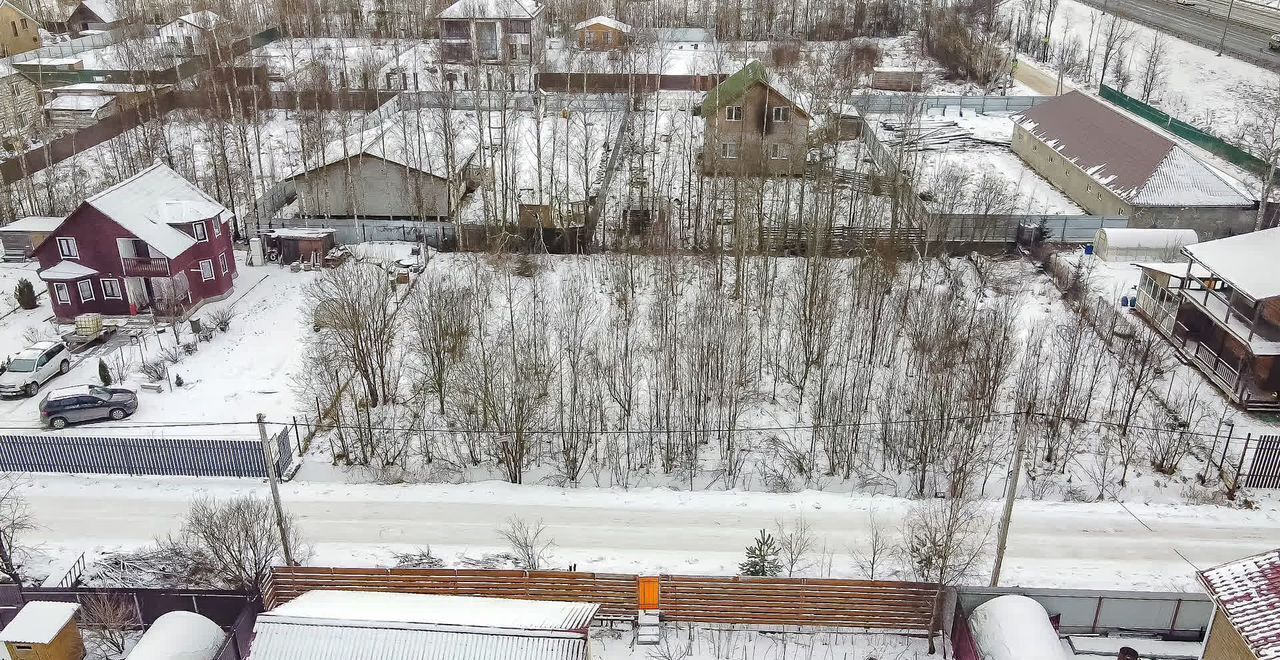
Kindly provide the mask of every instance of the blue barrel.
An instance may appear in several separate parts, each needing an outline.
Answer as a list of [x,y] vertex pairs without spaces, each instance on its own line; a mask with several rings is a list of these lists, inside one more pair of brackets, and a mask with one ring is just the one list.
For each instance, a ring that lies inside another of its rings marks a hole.
[[1091,243],[1086,243],[1084,246],[1084,255],[1094,255],[1094,245]]
[[1130,306],[1130,298],[1126,295],[1121,297],[1120,301],[1120,305],[1123,309]]

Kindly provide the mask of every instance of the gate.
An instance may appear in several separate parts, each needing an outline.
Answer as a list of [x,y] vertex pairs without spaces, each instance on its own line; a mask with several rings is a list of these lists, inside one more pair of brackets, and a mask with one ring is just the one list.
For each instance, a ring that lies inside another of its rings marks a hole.
[[1250,466],[1245,478],[1245,487],[1250,488],[1280,488],[1280,435],[1261,436],[1255,445]]

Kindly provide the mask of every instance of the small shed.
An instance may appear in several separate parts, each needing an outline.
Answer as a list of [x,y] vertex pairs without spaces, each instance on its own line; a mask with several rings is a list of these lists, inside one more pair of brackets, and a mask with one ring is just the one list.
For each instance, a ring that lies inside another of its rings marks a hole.
[[597,16],[574,25],[574,30],[578,47],[582,49],[593,50],[609,50],[622,47],[626,45],[632,30],[630,25],[606,16]]
[[1102,228],[1097,231],[1094,238],[1095,252],[1100,259],[1110,262],[1152,261],[1157,262],[1169,261],[1178,256],[1182,248],[1199,242],[1196,230],[1186,229]]
[[158,617],[141,638],[128,656],[129,660],[214,660],[228,635],[215,623],[202,615],[185,611],[172,611]]
[[12,660],[81,660],[85,655],[85,647],[76,622],[76,615],[81,607],[77,603],[42,601],[29,601],[0,633],[0,639]]
[[1037,660],[1066,660],[1067,656],[1046,611],[1041,604],[1026,596],[1014,594],[1005,594],[977,606],[969,617],[968,622],[981,657],[987,660],[1021,660],[1033,658]]
[[262,235],[267,238],[267,248],[277,250],[280,257],[280,263],[289,264],[304,260],[318,263],[336,246],[335,237],[336,230],[331,228],[282,228],[265,231]]
[[29,216],[0,227],[0,245],[3,249],[3,260],[8,261],[25,260],[30,258],[34,251],[62,222],[65,218],[58,216]]

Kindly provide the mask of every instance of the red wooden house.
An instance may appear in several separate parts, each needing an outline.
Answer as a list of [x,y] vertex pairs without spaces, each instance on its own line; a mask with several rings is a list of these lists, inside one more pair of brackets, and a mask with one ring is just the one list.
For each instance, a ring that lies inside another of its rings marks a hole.
[[160,162],[85,200],[34,250],[41,267],[38,275],[47,283],[56,318],[67,321],[82,313],[95,312],[107,315],[125,315],[149,309],[161,315],[188,313],[206,301],[219,299],[231,293],[236,272],[231,235],[232,212]]

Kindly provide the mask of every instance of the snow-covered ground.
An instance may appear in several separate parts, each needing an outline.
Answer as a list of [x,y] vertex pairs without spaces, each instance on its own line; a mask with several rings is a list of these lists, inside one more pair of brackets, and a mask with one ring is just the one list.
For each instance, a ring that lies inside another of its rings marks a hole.
[[925,639],[898,635],[863,633],[837,633],[825,632],[783,633],[727,627],[705,626],[668,625],[664,631],[664,638],[655,646],[634,646],[632,633],[596,629],[592,634],[590,657],[602,660],[652,660],[668,658],[682,660],[916,660],[929,658]]

